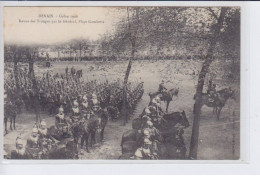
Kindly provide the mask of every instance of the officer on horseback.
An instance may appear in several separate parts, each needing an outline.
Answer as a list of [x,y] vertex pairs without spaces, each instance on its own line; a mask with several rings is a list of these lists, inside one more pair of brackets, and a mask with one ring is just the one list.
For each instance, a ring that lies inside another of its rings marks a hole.
[[77,101],[78,100],[74,100],[72,110],[72,116],[71,117],[72,123],[77,122],[80,120],[80,114],[79,105]]
[[165,88],[165,83],[163,79],[162,81],[159,85],[158,92],[162,94],[164,94],[167,90],[166,86]]
[[55,117],[55,125],[57,129],[61,132],[63,137],[68,137],[69,135],[69,129],[67,120],[65,118],[64,110],[62,106],[59,108],[59,112]]
[[89,111],[89,105],[87,95],[84,95],[82,99],[83,99],[82,104],[81,102],[82,106],[82,110],[83,114],[87,114]]
[[209,101],[210,102],[214,102],[217,96],[216,95],[217,91],[216,93],[216,84],[214,84],[213,83],[212,88],[211,87],[209,91],[208,89]]
[[152,151],[151,147],[152,143],[148,138],[145,138],[144,141],[144,143],[142,147],[138,148],[134,154],[134,158],[137,159],[151,160],[158,159],[157,154],[157,153]]
[[154,126],[152,122],[151,121],[147,121],[147,128],[145,130],[149,132],[150,137],[151,141],[160,141],[161,139],[160,140],[161,135],[160,131],[156,128]]

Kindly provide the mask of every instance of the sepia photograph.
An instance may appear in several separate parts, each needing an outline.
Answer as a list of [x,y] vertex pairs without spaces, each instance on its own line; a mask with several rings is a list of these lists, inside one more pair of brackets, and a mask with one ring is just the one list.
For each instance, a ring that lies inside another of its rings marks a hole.
[[4,58],[4,93],[3,144],[2,158],[6,160],[149,160],[153,161],[158,160],[241,160],[240,109],[240,48],[241,10],[239,6],[141,6],[100,7],[5,6],[3,10]]

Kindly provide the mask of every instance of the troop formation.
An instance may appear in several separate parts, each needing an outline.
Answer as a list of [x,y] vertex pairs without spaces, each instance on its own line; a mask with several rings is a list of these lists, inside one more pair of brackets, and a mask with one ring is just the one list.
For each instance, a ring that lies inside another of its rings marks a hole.
[[[161,98],[167,90],[164,85],[163,87],[164,81],[160,84],[158,94],[153,98],[151,100],[149,104],[143,111],[138,118],[133,120],[132,125],[132,130],[128,131],[123,134],[121,143],[122,149],[122,155],[119,159],[169,159],[170,156],[176,159],[185,158],[186,149],[183,137],[182,136],[184,132],[184,128],[189,126],[189,123],[186,117],[185,112],[176,112],[168,114],[164,112],[161,106]],[[170,150],[167,150],[167,144],[172,144],[170,143],[175,143],[170,146]]]
[[[23,105],[26,110],[36,112],[36,122],[32,129],[31,135],[27,142],[26,146],[22,146],[22,139],[19,135],[16,140],[16,153],[23,153],[23,149],[28,148],[37,148],[38,152],[36,157],[39,158],[39,150],[45,150],[44,144],[47,143],[49,151],[52,144],[56,146],[51,149],[56,151],[57,143],[69,138],[73,138],[73,145],[77,147],[79,140],[81,140],[81,148],[85,142],[87,151],[88,151],[88,137],[91,136],[91,143],[95,141],[95,133],[100,132],[103,139],[104,129],[108,119],[115,120],[119,118],[121,112],[123,100],[123,82],[118,79],[112,82],[95,80],[87,81],[82,80],[82,72],[77,72],[73,67],[71,70],[65,69],[65,73],[58,73],[54,74],[50,71],[41,74],[33,79],[29,76],[26,68],[18,70],[18,80],[12,74],[8,75],[9,79],[5,81],[5,120],[12,118],[10,112],[15,115],[23,110]],[[143,82],[128,82],[127,89],[126,105],[128,113],[132,112],[143,93]],[[40,113],[55,114],[55,126],[47,127],[47,122],[40,117]],[[46,129],[43,133],[41,129]],[[45,157],[41,155],[41,160]],[[12,154],[18,157],[17,154]],[[34,82],[36,80],[36,86]],[[66,142],[66,144],[71,142]]]

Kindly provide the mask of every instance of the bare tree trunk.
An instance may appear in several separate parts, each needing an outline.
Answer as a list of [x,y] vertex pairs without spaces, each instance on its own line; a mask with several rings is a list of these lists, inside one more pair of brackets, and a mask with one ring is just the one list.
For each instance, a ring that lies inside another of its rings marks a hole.
[[33,100],[33,105],[35,110],[36,118],[36,123],[38,123],[40,118],[40,107],[39,94],[39,90],[37,84],[36,77],[35,79],[34,66],[34,59],[36,56],[28,53],[31,53],[29,52],[28,51],[27,58],[29,62],[29,77],[32,81],[33,89],[34,93]]
[[[132,31],[131,28],[129,16],[129,9],[127,8],[128,21],[129,39],[131,43],[132,48],[131,52],[131,56],[129,60],[129,61],[125,75],[123,85],[123,109],[122,107],[123,115],[123,124],[124,126],[127,121],[128,117],[127,98],[127,86],[129,75],[131,70],[132,62],[135,56],[136,47],[136,43],[137,27]],[[138,21],[139,19],[139,12],[137,8],[136,10],[136,17]]]
[[217,19],[217,23],[215,27],[215,30],[214,35],[211,41],[210,40],[210,45],[208,51],[207,56],[204,62],[201,70],[199,74],[198,82],[197,86],[195,102],[194,107],[194,118],[193,123],[191,140],[189,157],[192,159],[197,159],[198,142],[199,134],[200,116],[202,104],[202,95],[205,78],[211,64],[213,60],[213,53],[218,39],[220,34],[220,32],[224,19],[227,9],[223,7],[222,6],[219,18]]

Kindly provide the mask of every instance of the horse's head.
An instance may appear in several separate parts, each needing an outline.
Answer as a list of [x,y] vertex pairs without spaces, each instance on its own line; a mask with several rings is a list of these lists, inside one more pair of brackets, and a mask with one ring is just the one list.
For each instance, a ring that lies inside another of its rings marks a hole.
[[180,113],[181,117],[181,122],[180,123],[186,128],[190,126],[188,119],[187,119],[185,111],[183,111]]

